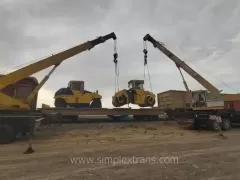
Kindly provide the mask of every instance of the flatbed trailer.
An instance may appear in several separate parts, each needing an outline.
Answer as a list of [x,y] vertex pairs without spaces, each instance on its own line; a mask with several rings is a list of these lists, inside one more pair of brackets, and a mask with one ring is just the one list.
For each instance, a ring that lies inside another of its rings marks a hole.
[[63,115],[144,115],[148,116],[157,115],[161,112],[161,110],[156,108],[145,108],[147,109],[142,108],[138,109],[124,108],[114,108],[110,109],[106,108],[78,108],[44,108],[40,109],[37,109],[43,114],[60,113]]
[[143,108],[139,109],[123,108],[115,108],[111,109],[105,108],[92,108],[88,109],[80,108],[82,109],[74,108],[42,108],[37,110],[42,114],[42,116],[46,118],[44,119],[48,122],[59,120],[59,121],[65,118],[72,117],[74,117],[82,115],[105,115],[110,117],[113,119],[117,119],[118,116],[131,115],[133,116],[133,119],[140,120],[158,120],[159,116],[164,112],[157,108]]
[[19,109],[21,108],[13,110],[5,109],[1,109],[0,114],[0,124],[3,124],[0,127],[5,127],[0,132],[0,144],[4,144],[9,143],[15,141],[17,135],[20,133],[23,135],[29,134],[34,135],[35,130],[36,126],[36,122],[40,122],[40,124],[50,124],[63,121],[63,120],[74,117],[78,117],[80,115],[105,115],[109,117],[114,120],[119,120],[118,117],[125,115],[132,115],[134,120],[149,121],[156,121],[159,119],[159,115],[163,113],[160,109],[156,108],[149,108],[144,109],[144,108],[139,109],[121,108],[108,109],[106,108],[90,108],[86,109],[82,108],[42,108],[32,111],[26,111],[26,109]]

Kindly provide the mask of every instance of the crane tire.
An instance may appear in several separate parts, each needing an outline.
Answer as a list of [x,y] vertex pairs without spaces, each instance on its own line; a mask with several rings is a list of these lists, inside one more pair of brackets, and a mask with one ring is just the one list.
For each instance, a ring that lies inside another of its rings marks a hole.
[[90,103],[90,108],[102,108],[102,104],[101,99],[93,99],[91,105]]
[[55,106],[55,107],[59,108],[63,108],[67,107],[67,104],[65,100],[61,98],[57,98],[59,99],[56,99],[54,104]]
[[4,124],[6,125],[0,125],[0,144],[6,144],[10,143],[14,141],[16,137],[14,132],[13,127],[9,126],[11,125]]
[[222,126],[221,124],[222,128],[221,126],[222,130],[227,131],[231,129],[231,121],[228,119],[222,119]]

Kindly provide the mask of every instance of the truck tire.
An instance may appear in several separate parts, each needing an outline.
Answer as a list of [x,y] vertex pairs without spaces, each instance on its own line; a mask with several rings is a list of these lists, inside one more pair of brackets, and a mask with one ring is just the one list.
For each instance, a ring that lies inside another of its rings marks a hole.
[[214,131],[220,131],[221,127],[221,123],[217,122],[219,121],[213,120],[210,122],[210,129]]
[[222,130],[227,131],[231,129],[231,121],[228,119],[222,119],[222,123],[221,126]]
[[0,144],[5,144],[13,142],[15,139],[16,138],[15,135],[13,128],[9,125],[0,125]]

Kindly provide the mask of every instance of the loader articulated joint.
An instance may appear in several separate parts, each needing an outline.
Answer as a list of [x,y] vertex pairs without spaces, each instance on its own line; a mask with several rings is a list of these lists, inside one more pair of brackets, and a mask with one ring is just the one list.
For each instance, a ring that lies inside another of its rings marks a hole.
[[155,48],[158,46],[156,46],[157,42],[150,34],[146,34],[143,39],[144,41],[148,41],[152,43]]
[[95,46],[99,44],[103,43],[108,40],[111,39],[116,40],[117,38],[115,33],[113,32],[109,34],[104,36],[101,36],[91,41],[90,42],[92,46],[93,47],[89,48],[89,50]]

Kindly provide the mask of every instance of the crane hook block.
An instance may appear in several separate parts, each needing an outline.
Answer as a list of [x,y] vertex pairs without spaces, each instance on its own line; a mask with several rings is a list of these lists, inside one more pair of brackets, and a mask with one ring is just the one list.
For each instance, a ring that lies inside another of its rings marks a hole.
[[113,54],[115,61],[118,57],[118,53],[114,53],[114,56]]
[[113,59],[114,63],[117,63],[118,53],[114,53],[113,55],[114,57],[114,61]]
[[148,64],[147,63],[147,53],[148,53],[147,49],[145,49],[143,50],[144,56],[144,65]]
[[149,52],[145,49],[144,48],[143,52],[146,56],[147,54]]

